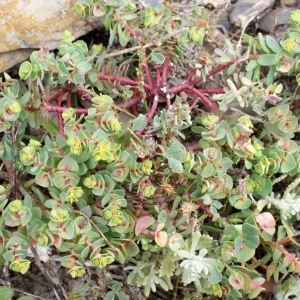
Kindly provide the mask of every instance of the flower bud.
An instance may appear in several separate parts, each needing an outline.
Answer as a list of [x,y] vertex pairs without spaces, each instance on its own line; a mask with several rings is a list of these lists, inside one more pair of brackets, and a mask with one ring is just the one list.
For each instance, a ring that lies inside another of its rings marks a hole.
[[30,266],[30,261],[28,260],[27,260],[20,259],[12,261],[12,262],[9,267],[12,271],[17,272],[21,272],[19,273],[25,274],[29,268]]
[[215,115],[208,115],[201,120],[202,125],[206,127],[207,128],[211,127],[212,126],[219,122],[219,117]]
[[86,186],[88,188],[94,188],[96,186],[97,182],[93,174],[92,176],[88,177],[85,178],[83,182],[84,186]]
[[145,185],[145,187],[143,193],[144,197],[151,197],[155,192],[156,188],[153,186],[149,185]]
[[62,113],[62,117],[65,123],[66,122],[70,120],[74,117],[74,110],[73,108],[69,108],[67,109]]
[[22,63],[19,69],[19,76],[21,80],[25,80],[31,75],[32,71],[32,66],[30,62],[26,61]]
[[15,102],[12,102],[8,107],[8,111],[9,109],[10,113],[14,114],[15,113],[19,113],[21,110],[21,106],[18,104],[20,103],[18,103],[14,101]]
[[153,172],[152,168],[152,164],[153,165],[151,160],[148,159],[146,160],[142,163],[142,167],[141,167],[143,172],[148,175],[149,175]]
[[70,188],[67,192],[66,199],[68,202],[74,203],[72,202],[77,202],[78,198],[80,198],[83,194],[84,193],[81,187],[74,187]]
[[20,200],[15,200],[11,202],[11,205],[10,209],[13,213],[19,211],[19,209],[20,209],[22,205],[22,201]]
[[297,41],[296,43],[295,39],[291,38],[286,39],[283,43],[283,46],[284,50],[289,51],[287,52],[291,52],[294,48],[298,46]]
[[70,274],[72,278],[81,277],[85,274],[85,269],[81,266],[73,266],[68,272],[68,274]]

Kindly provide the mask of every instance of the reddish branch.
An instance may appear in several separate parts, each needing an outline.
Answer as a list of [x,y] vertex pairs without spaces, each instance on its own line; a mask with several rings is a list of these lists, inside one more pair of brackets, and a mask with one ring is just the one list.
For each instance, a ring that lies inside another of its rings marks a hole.
[[[100,80],[105,80],[114,82],[118,82],[126,84],[133,86],[138,86],[139,84],[139,82],[128,78],[117,76],[109,75],[97,74],[97,78]],[[151,86],[148,84],[144,83],[143,86],[146,89],[150,91],[152,90]]]
[[[62,116],[60,112],[57,112],[58,124],[61,137],[62,136],[64,136],[64,129],[63,125]],[[62,103],[62,99],[64,94],[64,90],[62,90],[58,98],[58,107],[61,107]]]
[[216,217],[215,216],[211,211],[210,208],[201,201],[199,200],[194,201],[194,203],[198,205],[199,205],[200,209],[206,213],[206,214],[212,218]]
[[[61,113],[68,109],[67,107],[50,106],[50,105],[45,104],[43,105],[46,110],[46,111],[50,112],[54,112],[58,113],[59,112]],[[88,109],[84,108],[73,108],[75,113],[78,114],[86,114],[88,113]],[[34,109],[32,110],[36,110],[38,109]]]

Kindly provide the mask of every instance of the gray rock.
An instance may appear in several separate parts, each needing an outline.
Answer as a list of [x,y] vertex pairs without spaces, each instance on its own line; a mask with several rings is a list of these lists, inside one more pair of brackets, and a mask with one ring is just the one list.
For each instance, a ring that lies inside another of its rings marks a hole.
[[266,10],[274,4],[275,0],[239,0],[238,2],[232,10],[230,14],[230,22],[235,25],[243,28],[246,25],[257,17],[264,13]]
[[296,6],[300,4],[300,0],[281,0],[280,3],[282,7],[287,6]]
[[288,23],[290,12],[295,10],[295,8],[291,7],[285,7],[281,8],[277,8],[276,10],[272,10],[270,11],[260,20],[259,25],[259,29],[260,29],[266,32],[273,32],[278,25],[284,25]]
[[0,21],[0,72],[4,71],[16,64],[28,58],[33,50],[45,46],[51,49],[56,48],[64,30],[69,30],[75,38],[79,37],[100,26],[101,23],[99,18],[84,18],[77,16],[74,10],[75,5],[80,1],[76,0],[1,0]]

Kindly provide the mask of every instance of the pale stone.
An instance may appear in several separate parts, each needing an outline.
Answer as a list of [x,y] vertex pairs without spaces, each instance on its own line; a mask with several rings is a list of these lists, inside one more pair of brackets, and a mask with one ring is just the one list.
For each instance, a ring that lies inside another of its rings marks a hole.
[[244,26],[248,26],[251,21],[255,20],[255,18],[260,16],[261,15],[269,8],[274,4],[275,0],[239,0],[236,4],[232,10],[230,14],[230,20],[232,24],[239,26],[243,28]]
[[1,0],[0,9],[0,73],[29,57],[31,52],[35,49],[39,49],[45,47],[52,49],[56,48],[64,30],[68,30],[77,38],[102,25],[99,18],[95,17],[91,18],[83,18],[75,14],[74,9],[79,0]]

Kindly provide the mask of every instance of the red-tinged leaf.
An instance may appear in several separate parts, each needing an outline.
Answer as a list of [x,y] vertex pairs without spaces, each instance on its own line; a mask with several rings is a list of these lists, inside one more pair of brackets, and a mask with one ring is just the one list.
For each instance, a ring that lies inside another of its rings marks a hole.
[[250,290],[254,290],[258,288],[259,287],[264,284],[265,280],[266,279],[262,277],[259,277],[252,279],[250,282],[249,286]]
[[161,230],[165,225],[165,223],[159,223],[157,227],[155,232],[158,233],[160,230],[161,232]]
[[256,222],[268,233],[271,235],[272,235],[276,232],[275,231],[276,222],[272,214],[268,212],[266,212],[259,214],[256,218]]
[[156,232],[155,237],[155,241],[157,245],[161,247],[165,247],[166,246],[168,237],[166,232],[164,231],[160,232]]
[[53,244],[57,249],[61,247],[62,242],[62,238],[60,236],[56,235],[54,235],[54,239]]
[[232,286],[234,288],[238,290],[240,290],[244,288],[244,280],[242,275],[236,272],[234,272],[234,274],[233,272],[229,278],[229,282]]
[[135,228],[135,235],[137,236],[141,234],[145,229],[152,225],[155,221],[155,219],[153,217],[149,216],[145,216],[137,220]]

